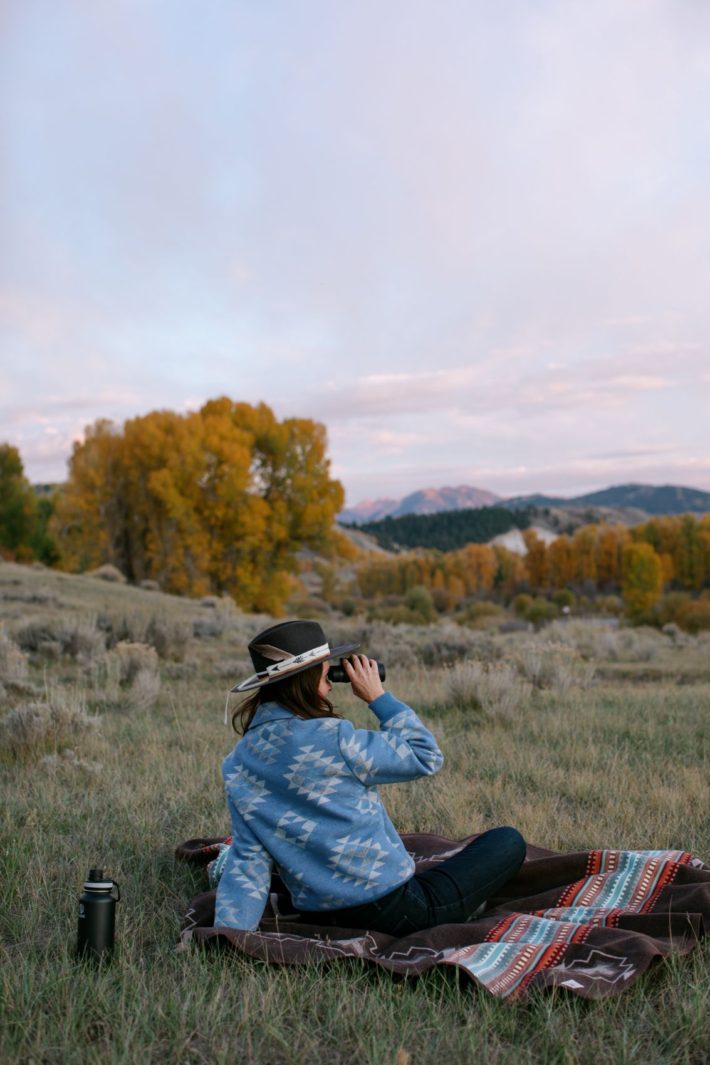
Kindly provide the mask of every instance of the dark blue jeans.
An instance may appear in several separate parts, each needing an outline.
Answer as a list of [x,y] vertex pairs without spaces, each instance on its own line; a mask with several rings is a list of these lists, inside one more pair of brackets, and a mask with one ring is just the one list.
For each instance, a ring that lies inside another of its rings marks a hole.
[[302,913],[310,922],[348,928],[361,928],[402,936],[441,924],[466,922],[472,918],[487,899],[498,893],[502,886],[516,875],[524,860],[526,849],[525,840],[515,828],[505,826],[486,831],[454,856],[419,874],[380,899],[363,905],[346,909]]

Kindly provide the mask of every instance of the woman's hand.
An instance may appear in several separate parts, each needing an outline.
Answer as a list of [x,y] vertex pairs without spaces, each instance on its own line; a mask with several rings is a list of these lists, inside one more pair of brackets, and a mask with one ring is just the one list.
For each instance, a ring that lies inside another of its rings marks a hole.
[[368,703],[372,702],[385,692],[379,675],[377,662],[362,655],[353,655],[349,658],[340,661],[350,681],[354,694]]

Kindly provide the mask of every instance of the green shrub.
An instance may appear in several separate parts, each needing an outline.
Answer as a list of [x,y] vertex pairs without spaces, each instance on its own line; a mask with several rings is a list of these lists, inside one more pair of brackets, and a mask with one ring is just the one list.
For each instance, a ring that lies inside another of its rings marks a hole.
[[691,597],[688,592],[675,591],[664,594],[655,605],[653,611],[653,619],[661,628],[670,623],[678,623],[678,616],[685,606],[691,602]]
[[430,590],[423,585],[417,585],[408,590],[405,597],[405,604],[409,611],[420,618],[422,623],[431,623],[436,619],[437,613]]
[[500,624],[507,616],[505,610],[495,603],[483,600],[473,600],[463,605],[455,615],[454,620],[459,624],[477,630],[492,628]]
[[444,614],[450,608],[451,602],[451,596],[446,588],[433,587],[430,591],[431,597],[437,614]]
[[552,600],[558,608],[569,607],[570,609],[576,604],[576,598],[573,592],[568,588],[562,588],[554,592],[552,596]]
[[324,599],[316,595],[309,595],[307,596],[300,596],[290,599],[288,605],[289,613],[302,619],[308,619],[317,620],[331,615],[331,607]]
[[378,607],[371,608],[368,612],[368,621],[382,621],[394,626],[408,625],[409,626],[419,626],[426,625],[427,621],[418,613],[403,604],[398,606]]
[[608,594],[596,597],[593,603],[594,613],[618,617],[622,616],[624,608],[623,601],[619,595]]
[[702,598],[688,603],[679,609],[677,615],[677,624],[687,632],[694,634],[710,630],[710,599]]
[[340,605],[341,612],[347,617],[353,617],[357,610],[357,604],[353,598],[345,598]]
[[518,616],[527,617],[528,612],[533,604],[533,597],[526,593],[519,593],[512,601],[511,605]]
[[557,617],[559,613],[557,606],[545,598],[539,597],[532,602],[524,618],[535,625],[541,625]]

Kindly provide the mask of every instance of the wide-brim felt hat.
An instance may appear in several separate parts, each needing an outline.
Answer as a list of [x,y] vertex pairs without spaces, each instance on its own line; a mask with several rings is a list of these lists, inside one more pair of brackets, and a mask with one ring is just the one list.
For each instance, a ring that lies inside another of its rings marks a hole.
[[259,634],[249,643],[248,647],[254,668],[254,674],[232,688],[230,692],[244,692],[283,680],[331,659],[346,657],[358,649],[359,643],[347,644],[331,647],[320,624],[310,620],[292,620],[277,624]]

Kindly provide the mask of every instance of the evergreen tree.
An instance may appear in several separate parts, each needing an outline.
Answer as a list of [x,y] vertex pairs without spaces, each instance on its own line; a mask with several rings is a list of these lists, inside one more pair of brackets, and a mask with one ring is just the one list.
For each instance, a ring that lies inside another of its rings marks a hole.
[[37,499],[23,470],[19,452],[12,444],[0,444],[0,547],[12,558],[16,558],[20,561],[28,560],[35,557],[35,549],[39,526]]

